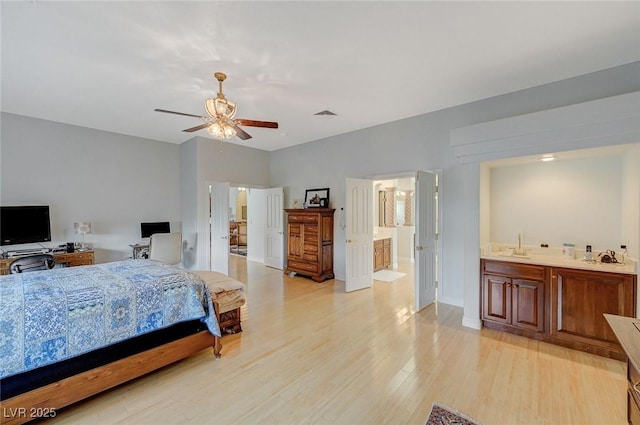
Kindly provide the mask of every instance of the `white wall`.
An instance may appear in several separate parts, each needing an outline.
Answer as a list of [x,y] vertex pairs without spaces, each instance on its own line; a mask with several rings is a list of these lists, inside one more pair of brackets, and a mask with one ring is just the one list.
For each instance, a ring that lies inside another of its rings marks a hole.
[[50,206],[52,242],[45,245],[52,246],[68,241],[81,241],[81,235],[73,234],[73,223],[79,221],[91,221],[93,233],[86,235],[85,241],[96,250],[96,262],[105,262],[127,258],[132,253],[128,245],[141,239],[140,223],[144,221],[170,221],[173,231],[181,231],[180,202],[180,167],[179,146],[172,144],[6,113],[2,113],[1,148],[0,203],[4,205],[41,204]]
[[538,162],[491,169],[490,184],[490,241],[516,245],[518,232],[523,235],[523,245],[536,246],[545,243],[552,247],[561,247],[563,243],[574,243],[577,248],[584,249],[586,245],[592,245],[594,252],[609,249],[618,250],[621,242],[621,228],[620,223],[622,195],[622,155],[612,156]]
[[[287,206],[292,206],[292,199],[302,198],[306,188],[331,187],[331,206],[338,209],[337,217],[343,214],[345,177],[361,178],[378,175],[399,175],[408,171],[442,169],[439,196],[442,207],[442,282],[442,301],[465,306],[465,323],[479,323],[479,265],[479,203],[480,169],[478,164],[462,165],[457,159],[450,143],[451,132],[455,129],[475,124],[554,108],[640,90],[640,62],[619,67],[459,106],[276,151],[271,154],[271,183],[285,188]],[[335,229],[334,267],[337,279],[345,278],[345,237],[342,222],[338,218]],[[477,260],[467,262],[465,258]]]
[[640,157],[640,141],[637,145],[623,156],[622,181],[621,236],[621,242],[627,245],[629,255],[636,259],[640,259]]
[[[195,204],[196,212],[182,217],[185,224],[193,225],[197,230],[197,240],[188,241],[192,244],[193,262],[184,266],[193,269],[200,269],[207,268],[210,249],[208,245],[209,184],[217,182],[227,182],[233,186],[240,186],[269,187],[269,153],[261,150],[230,143],[224,143],[201,137],[195,137],[181,145],[183,155],[182,166],[186,168],[196,170],[196,175],[190,183],[191,187],[184,189],[190,191],[195,190]],[[258,138],[254,137],[251,142],[258,143]],[[189,146],[195,143],[195,149]],[[194,190],[193,185],[198,186]],[[189,208],[194,205],[190,203]]]
[[179,146],[180,152],[180,167],[181,179],[180,194],[182,227],[184,246],[182,265],[186,268],[193,268],[197,262],[197,256],[198,230],[197,226],[198,212],[197,208],[198,202],[198,171],[197,164],[194,160],[197,156],[197,139],[192,139]]

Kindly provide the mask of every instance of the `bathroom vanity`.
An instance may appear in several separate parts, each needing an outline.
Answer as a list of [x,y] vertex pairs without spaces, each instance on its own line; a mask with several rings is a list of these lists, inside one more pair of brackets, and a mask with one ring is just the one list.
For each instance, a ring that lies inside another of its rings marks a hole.
[[374,252],[373,256],[374,272],[391,266],[391,253],[392,247],[391,238],[383,238],[379,239],[374,239]]
[[637,276],[635,264],[601,264],[554,256],[533,255],[529,256],[512,256],[496,253],[481,256],[481,318],[484,326],[624,361],[625,355],[615,335],[604,319],[603,313],[631,317],[636,317]]

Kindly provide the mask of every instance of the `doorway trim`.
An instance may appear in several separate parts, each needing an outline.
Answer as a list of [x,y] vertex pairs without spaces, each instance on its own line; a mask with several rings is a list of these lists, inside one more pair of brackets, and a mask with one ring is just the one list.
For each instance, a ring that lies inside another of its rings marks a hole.
[[[443,169],[429,169],[421,170],[437,175],[438,192],[436,230],[437,237],[436,250],[437,261],[436,274],[436,302],[441,302],[454,305],[460,305],[457,303],[447,302],[446,298],[442,296],[442,256],[442,238],[440,233],[443,227],[442,225],[443,195],[442,197],[443,189],[442,185],[443,179]],[[380,180],[386,180],[406,178],[415,178],[417,170],[415,171],[406,171],[381,175],[369,175],[361,178],[372,181]],[[417,286],[414,279],[414,300],[417,300]],[[346,249],[345,251],[345,263],[346,261]],[[414,181],[414,191],[416,183]],[[419,231],[416,227],[416,233]]]

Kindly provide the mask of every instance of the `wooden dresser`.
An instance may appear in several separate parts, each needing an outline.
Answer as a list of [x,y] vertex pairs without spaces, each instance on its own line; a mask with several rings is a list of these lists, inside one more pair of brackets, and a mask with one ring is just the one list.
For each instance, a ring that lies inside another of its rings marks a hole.
[[333,234],[335,209],[325,208],[310,208],[306,209],[285,209],[288,215],[287,234],[287,266],[285,273],[293,272],[310,277],[318,282],[334,278],[333,265]]
[[640,425],[640,323],[640,319],[608,314],[604,314],[605,318],[621,345],[627,357],[627,419],[629,424],[636,425]]
[[[56,264],[62,264],[68,267],[71,267],[94,264],[94,251],[83,251],[85,252],[63,253],[57,253],[53,254]],[[0,258],[0,275],[5,275],[9,273],[9,266],[17,257],[12,258]]]

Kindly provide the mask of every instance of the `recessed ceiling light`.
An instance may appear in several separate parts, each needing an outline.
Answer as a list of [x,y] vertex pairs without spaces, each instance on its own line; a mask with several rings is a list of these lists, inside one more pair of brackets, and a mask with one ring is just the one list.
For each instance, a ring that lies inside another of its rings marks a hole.
[[555,160],[555,157],[551,154],[546,154],[541,158],[541,162],[542,161],[548,162],[546,161],[551,161]]

